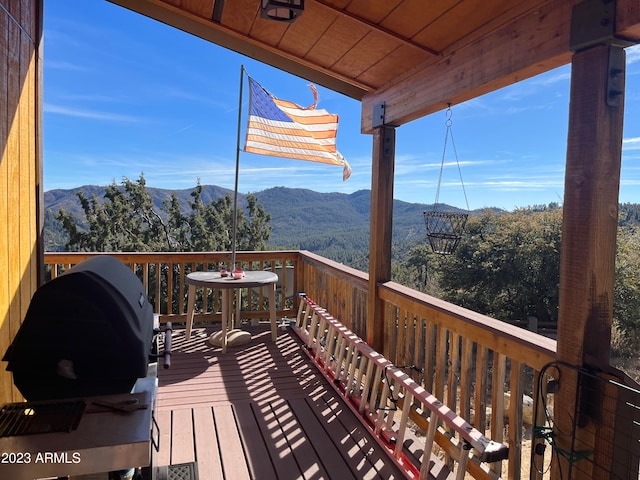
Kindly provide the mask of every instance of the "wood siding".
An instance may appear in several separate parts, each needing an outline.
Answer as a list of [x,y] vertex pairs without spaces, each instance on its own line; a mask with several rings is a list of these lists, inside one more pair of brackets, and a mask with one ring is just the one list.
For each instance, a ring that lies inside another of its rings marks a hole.
[[[4,278],[0,285],[0,356],[4,354],[24,319],[30,300],[38,285],[39,259],[41,255],[38,214],[41,194],[40,142],[39,137],[40,80],[41,60],[40,52],[42,0],[0,0],[0,142],[1,152],[0,175],[0,265]],[[19,392],[14,388],[11,376],[5,369],[5,363],[0,370],[0,404],[21,399]]]

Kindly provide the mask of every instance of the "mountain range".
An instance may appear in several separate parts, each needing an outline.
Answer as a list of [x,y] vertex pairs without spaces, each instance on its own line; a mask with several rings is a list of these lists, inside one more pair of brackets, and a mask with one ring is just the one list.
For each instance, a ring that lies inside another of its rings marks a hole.
[[[322,193],[306,189],[276,187],[253,193],[271,216],[272,231],[269,246],[273,248],[294,249],[305,249],[351,265],[359,264],[359,258],[368,258],[370,207],[371,190],[361,190],[350,194],[336,193]],[[103,198],[105,187],[88,185],[68,190],[51,190],[44,193],[45,213],[45,242],[47,250],[60,250],[60,239],[54,239],[54,232],[59,231],[55,218],[60,209],[70,212],[79,224],[84,223],[84,215],[76,193],[82,190],[89,199],[93,194],[99,199]],[[426,240],[426,232],[422,213],[433,208],[433,204],[410,203],[394,199],[393,230],[392,244],[408,248]],[[154,203],[161,210],[163,200],[168,199],[172,193],[176,193],[185,212],[189,212],[192,189],[172,190],[146,187]],[[202,189],[202,200],[206,203],[225,195],[233,195],[233,191],[215,185],[204,185]],[[240,208],[246,204],[246,196],[239,193],[238,201]],[[459,210],[452,207],[439,205],[438,210]]]

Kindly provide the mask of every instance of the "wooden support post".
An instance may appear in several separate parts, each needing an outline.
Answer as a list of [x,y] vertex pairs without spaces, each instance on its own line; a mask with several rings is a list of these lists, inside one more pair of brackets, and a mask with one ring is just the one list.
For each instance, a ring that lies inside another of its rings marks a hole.
[[[610,54],[625,55],[620,47],[600,45],[579,52],[573,55],[567,156],[563,213],[563,228],[560,273],[560,296],[557,353],[558,361],[571,367],[562,367],[554,410],[558,446],[567,451],[591,452],[589,459],[572,463],[560,454],[554,469],[554,478],[596,478],[593,464],[612,452],[603,445],[614,445],[613,430],[606,427],[606,413],[585,410],[585,399],[581,396],[576,368],[607,370],[609,365],[610,343],[613,309],[615,260],[623,125],[623,97],[615,107],[611,105],[611,93],[607,87],[611,74]],[[623,69],[617,72],[618,96],[624,91],[624,60]],[[589,398],[590,406],[594,406],[595,398]]]
[[384,304],[377,295],[377,284],[391,279],[391,250],[393,199],[394,163],[395,145],[395,127],[383,125],[375,130],[373,140],[370,236],[369,271],[369,280],[366,331],[366,341],[371,347],[379,352],[384,352]]

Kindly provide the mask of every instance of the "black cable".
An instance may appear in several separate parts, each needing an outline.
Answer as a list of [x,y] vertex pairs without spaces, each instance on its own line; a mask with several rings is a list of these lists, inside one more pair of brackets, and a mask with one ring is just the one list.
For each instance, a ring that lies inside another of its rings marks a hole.
[[[592,452],[584,452],[568,451],[557,446],[555,439],[558,433],[562,436],[567,436],[567,434],[561,431],[555,423],[553,416],[548,408],[546,400],[546,394],[543,394],[542,382],[545,375],[550,368],[555,368],[557,373],[555,377],[549,376],[555,379],[554,385],[559,383],[561,375],[560,366],[576,369],[579,375],[583,370],[574,366],[560,362],[553,361],[547,364],[542,367],[538,379],[538,398],[544,409],[546,423],[550,426],[540,426],[536,425],[532,428],[532,432],[535,438],[541,438],[547,442],[552,450],[552,454],[556,456],[559,478],[563,479],[562,467],[558,457],[562,457],[566,459],[570,467],[574,463],[590,456]],[[548,471],[551,465],[541,470],[534,464],[537,472],[543,474]],[[538,402],[536,402],[536,406],[534,410],[534,419],[538,418]],[[575,419],[570,416],[571,422],[575,425]],[[541,452],[544,453],[544,447]]]
[[[543,391],[543,381],[547,369],[551,367],[551,363],[550,363],[543,366],[539,373],[537,381],[537,399],[533,414],[534,421],[537,422],[539,405],[542,404],[545,412],[545,424],[550,423],[546,401],[546,395]],[[551,468],[551,463],[544,469],[544,452],[546,449],[546,443],[536,444],[534,452],[542,456],[542,469],[539,468],[535,461],[533,462],[537,473],[544,475]],[[532,430],[533,439],[542,438],[545,443],[546,439],[542,432],[546,429],[551,427],[533,425]],[[537,448],[539,444],[542,448]]]

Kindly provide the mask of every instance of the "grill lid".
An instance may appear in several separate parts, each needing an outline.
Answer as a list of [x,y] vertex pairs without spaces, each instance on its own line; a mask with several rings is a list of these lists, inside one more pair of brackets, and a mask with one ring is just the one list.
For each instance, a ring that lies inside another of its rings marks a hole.
[[39,288],[32,299],[24,321],[4,358],[8,363],[7,370],[12,371],[15,385],[28,400],[45,400],[124,393],[129,393],[137,378],[146,377],[153,336],[153,310],[147,299],[143,285],[131,269],[111,256],[100,255],[84,261]]

